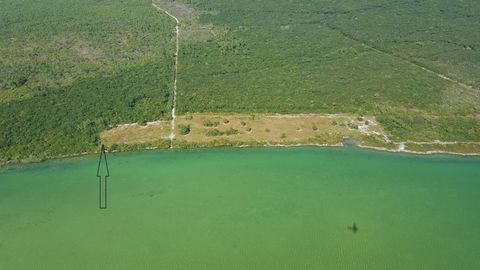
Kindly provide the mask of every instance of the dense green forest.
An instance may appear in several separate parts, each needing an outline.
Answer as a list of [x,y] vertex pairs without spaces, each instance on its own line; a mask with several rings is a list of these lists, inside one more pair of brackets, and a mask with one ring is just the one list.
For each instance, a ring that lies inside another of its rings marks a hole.
[[[178,91],[178,111],[183,112],[274,112],[278,113],[319,112],[325,113],[348,112],[385,116],[379,119],[394,136],[401,139],[421,140],[445,139],[454,140],[480,140],[480,122],[477,116],[480,111],[480,42],[480,2],[472,0],[457,2],[442,0],[421,1],[397,0],[296,1],[280,0],[245,1],[183,0],[197,11],[196,19],[185,20],[182,26],[186,29],[210,27],[215,34],[204,40],[184,40],[181,44]],[[441,122],[443,129],[436,125]]]
[[99,132],[120,123],[151,121],[170,117],[175,43],[172,31],[174,23],[168,16],[152,8],[150,1],[134,0],[110,1],[83,0],[7,1],[1,0],[0,21],[0,160],[36,159],[92,150],[99,142]]

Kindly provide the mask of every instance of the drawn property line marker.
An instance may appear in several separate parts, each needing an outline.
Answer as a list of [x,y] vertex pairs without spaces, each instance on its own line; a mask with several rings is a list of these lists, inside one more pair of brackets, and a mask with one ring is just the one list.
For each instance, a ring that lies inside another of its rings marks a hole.
[[180,29],[180,22],[178,18],[169,12],[165,9],[159,6],[151,1],[152,6],[158,10],[162,11],[170,17],[174,19],[176,23],[175,30],[176,49],[175,54],[175,61],[173,89],[173,101],[171,114],[172,118],[171,123],[171,131],[169,136],[170,142],[170,148],[173,148],[173,141],[175,138],[175,125],[176,115],[177,93],[177,88],[178,66],[178,62],[179,49],[180,49],[179,45],[180,39],[179,41]]
[[104,145],[102,144],[97,171],[97,176],[99,180],[99,208],[102,209],[106,209],[107,207],[107,179],[109,176],[109,171],[108,166],[105,149]]

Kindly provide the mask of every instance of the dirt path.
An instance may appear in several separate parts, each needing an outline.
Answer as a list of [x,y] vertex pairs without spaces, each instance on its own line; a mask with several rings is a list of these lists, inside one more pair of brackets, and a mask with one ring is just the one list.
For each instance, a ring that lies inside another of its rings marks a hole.
[[179,19],[170,13],[166,10],[160,7],[154,3],[152,3],[152,6],[158,10],[162,11],[170,17],[174,19],[176,23],[175,32],[176,45],[175,58],[175,62],[174,81],[173,90],[174,94],[173,99],[172,114],[171,112],[172,117],[171,124],[171,132],[169,137],[171,142],[170,146],[172,149],[173,145],[172,142],[175,138],[175,131],[176,109],[177,87],[178,62],[179,44],[179,36],[180,24]]

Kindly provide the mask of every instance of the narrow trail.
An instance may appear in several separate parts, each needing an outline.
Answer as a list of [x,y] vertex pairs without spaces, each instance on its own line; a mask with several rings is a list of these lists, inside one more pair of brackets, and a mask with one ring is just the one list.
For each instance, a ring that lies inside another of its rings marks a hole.
[[176,46],[175,57],[175,65],[174,76],[173,93],[174,91],[172,110],[171,115],[172,113],[171,128],[171,132],[169,137],[170,141],[170,148],[173,148],[173,141],[175,138],[175,131],[176,109],[177,87],[178,62],[179,44],[180,24],[179,19],[164,9],[152,2],[152,6],[158,10],[163,12],[175,20],[176,24],[175,31]]

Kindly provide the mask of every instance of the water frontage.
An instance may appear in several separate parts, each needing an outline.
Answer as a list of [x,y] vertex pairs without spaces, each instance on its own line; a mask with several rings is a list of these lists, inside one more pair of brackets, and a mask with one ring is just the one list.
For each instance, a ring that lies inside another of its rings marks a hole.
[[[0,169],[0,269],[480,269],[477,253],[480,248],[480,158],[446,156],[419,156],[376,152],[352,148],[300,148],[243,149],[220,149],[185,151],[144,152],[109,155],[108,210],[98,210],[98,180],[96,176],[98,157],[91,156]],[[351,230],[354,222],[359,230]]]

